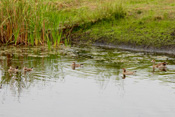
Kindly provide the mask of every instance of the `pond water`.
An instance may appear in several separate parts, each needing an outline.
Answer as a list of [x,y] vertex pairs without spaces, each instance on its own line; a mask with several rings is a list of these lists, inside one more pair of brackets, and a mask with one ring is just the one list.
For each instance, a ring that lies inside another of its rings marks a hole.
[[[132,52],[115,49],[109,49],[97,47],[63,47],[60,49],[54,49],[48,50],[47,47],[17,47],[19,48],[13,47],[0,47],[0,117],[53,117],[57,116],[62,117],[120,117],[174,117],[175,113],[175,57],[164,55],[157,55],[152,53]],[[155,59],[157,63],[165,61],[168,63],[166,72],[157,70],[153,73],[151,60]],[[129,75],[124,78],[122,76],[122,68],[133,71],[137,71],[135,75]],[[10,66],[14,67],[19,66],[20,71],[16,73],[9,73],[8,70]],[[72,69],[71,65],[73,61],[84,64],[83,67]],[[23,72],[23,66],[29,67],[33,67],[33,71],[29,72]]]

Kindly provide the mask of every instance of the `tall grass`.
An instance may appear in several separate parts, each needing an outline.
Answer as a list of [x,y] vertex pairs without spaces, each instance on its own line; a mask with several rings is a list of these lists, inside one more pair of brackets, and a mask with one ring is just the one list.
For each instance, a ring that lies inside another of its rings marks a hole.
[[[91,22],[95,23],[96,22],[104,20],[108,20],[119,19],[125,17],[126,13],[126,11],[123,6],[123,3],[125,3],[121,0],[67,0],[67,2],[62,5],[66,7],[63,7],[65,13],[63,13],[64,17],[66,17],[69,24],[79,24],[85,24]],[[59,0],[61,1],[63,0]],[[68,17],[67,15],[68,13]]]
[[124,9],[122,5],[122,2],[119,0],[114,0],[110,1],[110,0],[106,2],[104,2],[97,4],[96,9],[89,8],[86,10],[83,11],[85,12],[81,15],[80,16],[80,21],[85,22],[92,21],[90,22],[95,22],[105,20],[111,20],[115,19],[114,20],[122,18],[126,15],[126,11]]
[[0,22],[0,41],[7,44],[12,43],[16,44],[35,45],[39,45],[47,43],[52,43],[56,46],[58,44],[61,37],[56,35],[60,35],[61,31],[59,30],[58,29],[60,24],[62,20],[59,11],[55,10],[53,5],[50,5],[46,3],[42,0],[1,0],[0,5],[0,15],[1,13]]
[[[46,44],[50,47],[51,45],[56,46],[61,42],[62,35],[70,35],[74,27],[84,24],[93,23],[104,20],[119,19],[124,17],[126,13],[122,5],[121,0],[65,0],[67,1],[59,0],[0,0],[0,16],[1,14],[0,21],[0,42],[3,43],[10,44],[12,43],[16,45],[18,44],[33,45],[42,45]],[[65,34],[62,34],[61,28],[66,28],[67,33],[64,31]],[[69,41],[69,37],[66,37],[68,40]]]

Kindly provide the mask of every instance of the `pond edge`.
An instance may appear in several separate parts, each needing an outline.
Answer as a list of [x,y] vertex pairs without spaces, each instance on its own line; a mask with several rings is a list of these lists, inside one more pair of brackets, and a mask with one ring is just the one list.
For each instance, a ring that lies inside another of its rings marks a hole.
[[115,48],[125,50],[139,52],[144,52],[153,53],[164,54],[175,55],[175,47],[168,46],[159,48],[154,47],[150,46],[148,47],[147,45],[147,47],[129,44],[128,45],[126,44],[110,44],[112,43],[107,44],[96,42],[91,45],[95,46],[109,48]]

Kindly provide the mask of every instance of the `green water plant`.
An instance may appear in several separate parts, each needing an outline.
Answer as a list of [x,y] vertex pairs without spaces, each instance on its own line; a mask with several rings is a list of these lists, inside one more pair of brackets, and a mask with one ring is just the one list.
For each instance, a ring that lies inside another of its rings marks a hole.
[[54,10],[54,6],[49,4],[43,0],[1,0],[0,3],[0,15],[1,13],[0,22],[0,42],[3,43],[9,44],[10,43],[14,43],[15,45],[19,44],[30,45],[43,45],[46,43],[53,43],[54,45],[58,45],[59,41],[56,41],[56,38],[60,40],[60,36],[57,37],[58,34],[59,36],[61,32],[59,29],[59,24],[63,21],[60,13],[59,10]]

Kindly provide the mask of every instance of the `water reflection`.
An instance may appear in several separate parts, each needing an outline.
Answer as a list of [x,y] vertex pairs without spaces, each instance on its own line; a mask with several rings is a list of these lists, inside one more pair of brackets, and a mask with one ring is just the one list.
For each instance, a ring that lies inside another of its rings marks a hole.
[[[170,64],[174,64],[174,59],[166,56],[156,56],[148,54],[142,53],[131,53],[131,52],[106,49],[93,47],[89,48],[75,48],[68,50],[69,55],[64,52],[64,55],[68,55],[68,58],[64,58],[61,54],[60,56],[57,48],[50,51],[45,47],[35,47],[31,48],[23,47],[19,48],[11,47],[9,48],[6,47],[2,48],[0,53],[1,57],[0,60],[2,68],[1,69],[1,84],[9,84],[12,79],[22,79],[24,78],[27,83],[27,79],[29,79],[30,84],[36,80],[48,80],[60,79],[60,81],[64,81],[66,71],[69,70],[69,66],[74,70],[78,70],[79,73],[82,72],[82,77],[91,75],[95,76],[95,80],[97,80],[105,90],[106,84],[103,84],[113,77],[115,76],[117,81],[121,78],[125,79],[127,77],[121,77],[121,68],[128,68],[132,70],[136,70],[140,69],[145,74],[137,74],[140,76],[144,75],[143,79],[144,78],[150,77],[150,67],[152,66],[151,61],[153,59],[159,60],[161,62],[165,60],[169,63],[168,67],[168,71],[166,73],[158,72],[152,74],[162,75],[163,78],[167,73],[171,80],[172,78],[171,74],[175,73],[175,67]],[[73,65],[75,61],[70,65],[71,61],[75,59],[69,59],[72,54],[76,55],[76,60],[85,64],[85,68],[77,68],[82,65],[76,63]],[[7,71],[10,66],[19,66],[20,72],[18,73],[8,73]],[[34,68],[34,72],[28,73],[25,72],[21,69],[25,66]]]
[[[45,89],[51,89],[45,94],[39,95],[47,97],[50,102],[51,100],[49,96],[50,95],[57,98],[61,98],[65,104],[68,102],[62,99],[68,97],[75,97],[79,99],[84,96],[90,97],[98,94],[99,93],[105,97],[110,98],[109,96],[114,96],[114,99],[110,100],[112,101],[116,102],[116,95],[120,97],[125,97],[125,95],[132,95],[127,92],[131,91],[134,95],[135,92],[140,93],[138,89],[142,90],[146,90],[147,83],[152,83],[155,81],[159,83],[158,87],[162,88],[161,86],[165,84],[169,86],[174,90],[174,85],[175,81],[174,77],[175,71],[175,58],[173,57],[162,55],[157,55],[145,53],[137,53],[113,49],[100,48],[96,47],[82,47],[84,48],[73,47],[59,50],[57,49],[53,49],[49,50],[45,47],[2,47],[0,50],[0,86],[1,102],[4,104],[9,97],[14,97],[19,102],[26,97],[31,96],[37,97],[38,93],[37,91]],[[155,59],[160,62],[167,61],[167,72],[156,70],[152,73],[152,65],[151,60]],[[137,71],[135,75],[127,75],[123,78],[122,68],[125,68],[130,71]],[[18,72],[9,73],[8,70],[10,66],[14,67],[18,66],[20,71]],[[24,66],[28,68],[33,68],[33,70],[28,72],[24,70]],[[33,97],[29,99],[29,103],[32,102]],[[49,92],[54,90],[55,91],[53,95]],[[98,93],[96,93],[96,87],[98,87]],[[134,89],[129,90],[136,86],[139,86]],[[79,65],[83,63],[83,67]],[[96,101],[97,103],[99,99],[98,97]],[[121,99],[117,97],[118,101]],[[88,88],[82,88],[87,86]],[[72,65],[73,61],[75,64]],[[76,68],[76,63],[78,66]],[[156,87],[148,86],[154,88]],[[33,94],[34,91],[36,94]],[[113,105],[114,107],[117,105]],[[143,83],[144,85],[140,84]]]
[[[10,89],[13,95],[13,96],[20,97],[23,90],[24,89],[28,89],[33,85],[39,83],[36,81],[49,81],[49,80],[53,81],[59,79],[61,80],[59,81],[64,81],[64,79],[63,66],[61,66],[62,62],[59,60],[60,56],[56,51],[52,51],[49,53],[48,49],[34,48],[28,48],[24,47],[20,48],[11,47],[11,48],[6,47],[2,47],[0,53],[0,69],[1,67],[0,72],[1,72],[0,77],[0,88],[2,89],[9,86],[9,91]],[[9,66],[19,66],[19,71],[17,72],[9,71],[8,73],[8,69],[11,67]],[[34,67],[34,70],[29,72],[24,71],[23,68],[24,66],[31,67],[29,68]]]

